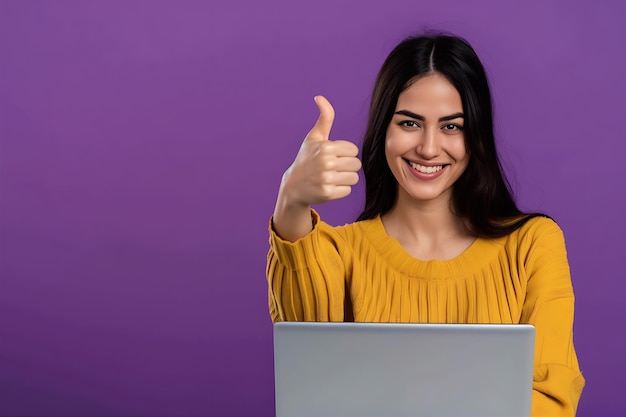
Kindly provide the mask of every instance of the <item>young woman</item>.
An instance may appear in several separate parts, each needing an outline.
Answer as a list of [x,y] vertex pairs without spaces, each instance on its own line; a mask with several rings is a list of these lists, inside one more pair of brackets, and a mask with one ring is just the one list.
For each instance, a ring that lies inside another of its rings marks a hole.
[[484,68],[471,46],[462,38],[446,35],[432,35],[408,38],[395,47],[385,61],[376,80],[362,152],[362,166],[366,183],[365,208],[356,222],[335,228],[322,221],[311,206],[347,196],[358,180],[357,172],[361,167],[357,146],[347,141],[329,141],[335,111],[322,95],[315,98],[321,116],[304,140],[295,160],[284,174],[270,226],[270,247],[267,266],[270,313],[273,321],[346,321],[377,322],[482,323],[529,323],[536,327],[535,368],[533,378],[533,415],[574,415],[584,385],[573,344],[574,297],[563,234],[558,225],[546,215],[522,213],[516,206],[500,166],[494,139],[490,91]]

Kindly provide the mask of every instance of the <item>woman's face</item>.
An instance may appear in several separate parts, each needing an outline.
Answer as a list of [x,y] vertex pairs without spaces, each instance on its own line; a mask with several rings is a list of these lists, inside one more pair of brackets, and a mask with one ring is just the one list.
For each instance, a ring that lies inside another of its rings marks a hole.
[[387,129],[385,148],[387,162],[399,186],[398,192],[399,202],[407,198],[416,201],[450,200],[453,185],[462,174],[468,165],[469,156],[466,150],[463,129],[464,121],[461,97],[455,87],[441,74],[435,73],[423,77],[414,82],[410,87],[400,94],[393,117]]

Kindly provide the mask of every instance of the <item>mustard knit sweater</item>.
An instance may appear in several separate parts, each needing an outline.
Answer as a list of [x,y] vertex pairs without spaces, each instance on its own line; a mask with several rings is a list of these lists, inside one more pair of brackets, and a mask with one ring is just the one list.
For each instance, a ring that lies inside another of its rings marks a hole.
[[536,327],[535,367],[533,377],[532,416],[573,416],[584,385],[573,344],[574,297],[563,234],[556,222],[544,217],[533,218],[518,230],[503,238],[493,239],[478,238],[464,253],[451,260],[421,261],[410,256],[397,241],[387,235],[380,218],[333,227],[321,221],[313,209],[313,232],[293,243],[283,240],[275,233],[270,223],[270,246],[266,270],[269,292],[269,311],[273,321],[342,321],[349,319],[359,322],[470,323],[529,323]]

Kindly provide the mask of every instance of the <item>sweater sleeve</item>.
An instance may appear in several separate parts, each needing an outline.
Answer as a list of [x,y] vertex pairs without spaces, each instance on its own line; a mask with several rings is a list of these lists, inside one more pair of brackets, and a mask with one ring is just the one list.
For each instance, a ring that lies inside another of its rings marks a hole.
[[536,337],[533,382],[532,405],[532,416],[574,416],[585,382],[580,370],[573,342],[574,296],[563,233],[554,221],[544,218],[539,218],[530,221],[529,231],[523,238],[522,244],[529,248],[524,261],[527,275],[527,286],[526,297],[522,310],[522,321],[534,325],[536,329]]
[[312,210],[313,231],[295,242],[285,241],[276,234],[270,221],[269,229],[270,237],[270,248],[267,256],[266,275],[268,282],[268,301],[271,318],[274,323],[280,321],[344,321],[344,307],[346,274],[343,260],[340,253],[346,245],[334,228],[320,220],[318,213]]

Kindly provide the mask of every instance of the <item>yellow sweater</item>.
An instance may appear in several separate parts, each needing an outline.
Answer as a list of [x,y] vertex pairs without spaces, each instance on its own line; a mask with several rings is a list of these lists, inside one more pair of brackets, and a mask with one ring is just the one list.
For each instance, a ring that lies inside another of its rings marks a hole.
[[478,239],[463,253],[454,259],[445,261],[421,261],[410,256],[396,240],[387,235],[380,218],[334,227],[322,222],[313,210],[313,232],[293,243],[283,240],[274,232],[270,222],[270,245],[266,273],[268,281],[270,314],[273,321],[342,321],[349,319],[359,322],[474,323],[529,323],[536,327],[535,368],[533,378],[532,416],[573,416],[584,385],[573,344],[574,297],[563,234],[556,222],[544,217],[533,218],[518,230],[505,237],[497,239]]

